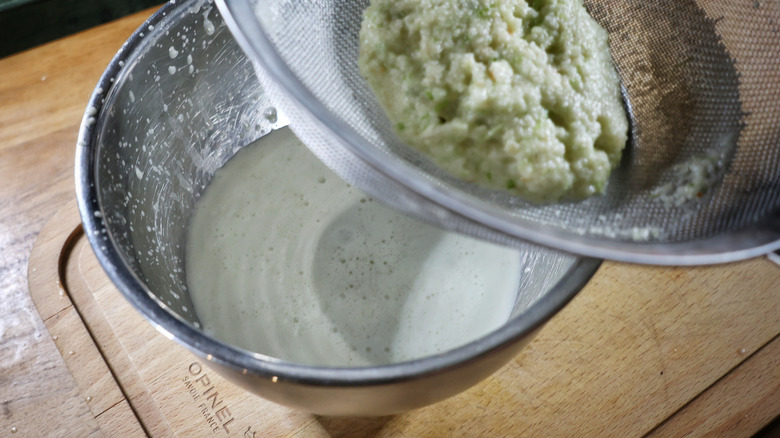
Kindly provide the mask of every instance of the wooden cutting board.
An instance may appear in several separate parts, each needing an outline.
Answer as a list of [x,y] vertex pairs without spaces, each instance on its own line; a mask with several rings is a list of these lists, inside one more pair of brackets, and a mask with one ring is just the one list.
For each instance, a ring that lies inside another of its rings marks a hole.
[[491,377],[462,394],[429,407],[400,415],[368,419],[320,417],[298,412],[251,395],[219,377],[199,359],[155,329],[129,305],[104,274],[80,228],[75,203],[64,207],[41,232],[30,258],[28,277],[31,296],[101,430],[108,436],[233,436],[256,437],[295,436],[398,436],[402,437],[481,436],[750,436],[780,414],[780,267],[763,258],[724,266],[693,268],[647,267],[606,262],[577,297],[551,320],[534,340],[515,359]]

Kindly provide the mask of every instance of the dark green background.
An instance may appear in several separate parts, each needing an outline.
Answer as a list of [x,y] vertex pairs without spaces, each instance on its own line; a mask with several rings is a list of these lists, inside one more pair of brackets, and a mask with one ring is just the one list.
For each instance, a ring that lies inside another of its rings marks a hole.
[[44,43],[121,17],[155,5],[160,5],[164,0],[0,0],[0,58]]

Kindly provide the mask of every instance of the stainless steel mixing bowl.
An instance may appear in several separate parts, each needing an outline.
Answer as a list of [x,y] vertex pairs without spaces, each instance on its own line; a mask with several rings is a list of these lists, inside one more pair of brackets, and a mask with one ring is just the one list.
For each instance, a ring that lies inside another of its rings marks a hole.
[[386,414],[417,408],[456,394],[481,380],[511,359],[543,324],[580,290],[599,265],[599,260],[581,258],[530,245],[523,250],[524,274],[512,316],[500,329],[456,349],[414,361],[371,367],[339,368],[294,364],[237,348],[205,334],[190,299],[184,273],[185,232],[195,203],[217,169],[243,146],[283,125],[283,117],[277,114],[258,84],[252,66],[229,34],[212,3],[194,0],[167,4],[134,33],[110,63],[90,99],[79,134],[76,167],[77,197],[85,231],[100,262],[120,292],[157,328],[204,359],[212,368],[237,384],[272,401],[319,414],[340,415],[369,415]]

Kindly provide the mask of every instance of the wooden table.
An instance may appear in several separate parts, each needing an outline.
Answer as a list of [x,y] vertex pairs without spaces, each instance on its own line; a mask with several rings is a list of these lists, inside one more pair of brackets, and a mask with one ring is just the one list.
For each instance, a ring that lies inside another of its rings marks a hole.
[[14,426],[18,436],[46,436],[83,437],[95,432],[88,426],[92,416],[30,298],[27,287],[27,261],[37,235],[47,220],[60,208],[75,198],[73,178],[74,156],[78,127],[89,97],[103,70],[126,39],[154,10],[147,10],[118,21],[0,60],[0,292],[2,296],[0,313],[0,436],[8,436]]
[[[525,403],[526,430],[545,430],[557,436],[576,436],[601,431],[616,436],[649,434],[656,436],[750,436],[780,415],[780,268],[761,258],[732,265],[701,268],[656,268],[605,263],[585,290],[549,324],[515,362],[527,368],[529,377],[522,394],[506,392],[505,372],[474,389],[467,397],[494,397],[495,401]],[[102,436],[86,401],[29,296],[27,282],[27,265],[34,242],[47,220],[74,199],[73,166],[77,129],[89,95],[103,69],[123,42],[153,11],[149,10],[0,61],[0,266],[0,436]],[[486,422],[511,436],[508,417],[451,418],[436,405],[421,414],[369,422],[317,419],[333,435],[349,436],[349,427],[378,436],[415,430],[417,436],[484,436]],[[574,380],[559,374],[579,364],[590,371]],[[276,434],[306,436],[307,429],[286,430],[277,424]],[[614,375],[627,360],[639,364],[632,372]],[[424,415],[440,417],[448,421],[417,423],[413,422]],[[656,290],[642,290],[644,284],[655,284]],[[574,325],[590,329],[567,332]],[[553,369],[558,375],[543,375]]]

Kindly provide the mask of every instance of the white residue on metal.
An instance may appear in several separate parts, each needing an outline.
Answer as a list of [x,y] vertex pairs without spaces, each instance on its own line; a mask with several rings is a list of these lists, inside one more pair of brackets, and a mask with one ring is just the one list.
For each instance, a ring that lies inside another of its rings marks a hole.
[[136,166],[134,166],[136,176],[139,180],[143,179],[144,173],[141,169]]
[[131,104],[135,102],[135,98],[134,94],[132,90],[130,90],[128,94]]
[[178,55],[179,53],[174,46],[170,46],[168,52],[169,56],[171,59],[175,59]]
[[665,208],[680,207],[703,196],[718,180],[724,165],[723,153],[715,154],[693,157],[673,167],[674,181],[660,186],[651,192],[651,198],[663,204]]
[[739,134],[739,128],[723,136],[715,147],[701,155],[694,156],[683,162],[676,165],[672,168],[673,181],[660,186],[651,192],[650,197],[661,203],[667,208],[680,207],[700,198],[710,190],[722,177],[724,173],[727,153],[735,147]]
[[203,14],[203,18],[204,22],[203,21],[205,32],[206,30],[207,35],[213,35],[215,31],[215,27],[212,21],[208,18],[208,14],[212,11],[212,7],[210,6],[204,10]]
[[582,235],[588,234],[601,236],[614,239],[625,239],[637,242],[646,241],[653,239],[659,239],[664,236],[664,232],[662,228],[649,226],[645,227],[620,228],[612,226],[592,226],[588,228],[579,228],[574,231]]
[[168,71],[171,75],[175,74],[177,70],[175,66],[172,65],[168,67]]

